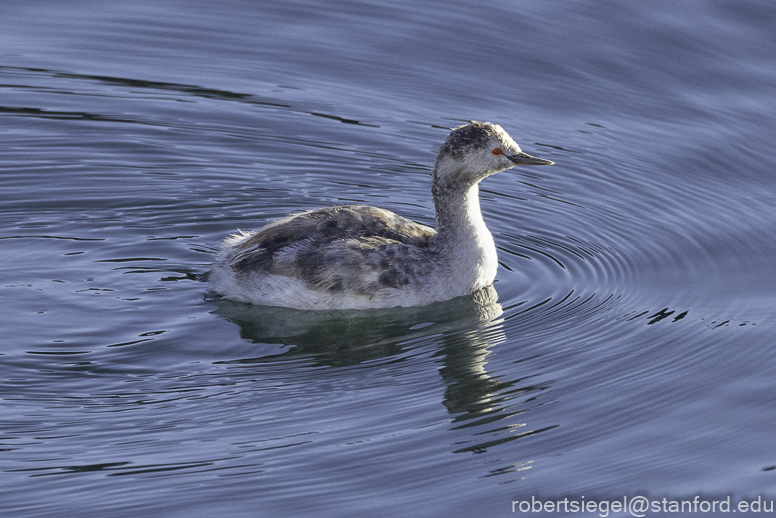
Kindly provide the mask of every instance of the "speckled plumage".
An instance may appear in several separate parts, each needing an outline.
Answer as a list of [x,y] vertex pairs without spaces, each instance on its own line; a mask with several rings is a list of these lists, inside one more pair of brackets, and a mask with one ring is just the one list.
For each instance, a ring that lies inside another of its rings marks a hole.
[[525,155],[504,130],[494,124],[474,122],[453,130],[441,148],[435,166],[432,191],[436,208],[437,231],[383,209],[359,205],[349,205],[311,210],[280,219],[253,233],[241,233],[227,238],[209,277],[212,288],[227,298],[248,303],[310,309],[341,309],[423,305],[471,293],[491,284],[495,276],[497,259],[494,242],[481,217],[477,185],[486,176],[521,163],[538,165],[550,162]]
[[[304,212],[268,225],[235,247],[231,263],[236,273],[244,274],[258,271],[300,279],[313,288],[334,293],[347,291],[370,296],[382,288],[397,288],[417,282],[428,257],[427,251],[430,237],[436,234],[434,230],[387,211],[362,205],[347,205]],[[354,271],[360,272],[357,276],[351,276]],[[371,282],[362,282],[367,277]]]

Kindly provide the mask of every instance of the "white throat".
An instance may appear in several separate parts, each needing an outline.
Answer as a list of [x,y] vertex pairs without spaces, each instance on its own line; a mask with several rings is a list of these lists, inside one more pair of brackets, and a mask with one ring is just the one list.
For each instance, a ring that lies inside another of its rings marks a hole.
[[469,292],[491,285],[495,277],[498,265],[497,254],[493,238],[484,221],[480,209],[478,184],[476,183],[467,189],[439,191],[434,193],[437,221],[437,234],[434,245],[440,255],[447,264],[454,282]]

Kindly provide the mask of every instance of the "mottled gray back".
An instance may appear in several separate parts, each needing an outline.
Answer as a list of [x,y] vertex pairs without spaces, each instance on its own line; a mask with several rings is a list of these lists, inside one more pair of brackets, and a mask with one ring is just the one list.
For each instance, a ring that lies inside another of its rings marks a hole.
[[429,238],[436,232],[432,229],[419,224],[388,211],[361,205],[350,205],[318,209],[299,214],[278,224],[271,224],[260,230],[245,242],[239,245],[233,266],[237,272],[258,271],[271,271],[275,257],[279,252],[291,248],[297,248],[306,261],[314,265],[318,262],[315,256],[337,241],[352,239],[360,241],[363,247],[368,248],[370,242],[406,244],[414,247],[423,248],[427,246]]

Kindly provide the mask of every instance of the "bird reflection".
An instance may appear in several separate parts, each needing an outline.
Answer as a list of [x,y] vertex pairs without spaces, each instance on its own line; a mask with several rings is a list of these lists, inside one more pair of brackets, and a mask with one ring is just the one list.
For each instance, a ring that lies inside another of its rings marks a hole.
[[257,344],[281,344],[289,348],[278,355],[275,348],[271,354],[229,361],[228,363],[265,363],[305,357],[316,365],[342,367],[399,354],[410,340],[431,336],[441,342],[442,367],[440,372],[447,386],[444,404],[452,414],[479,414],[487,407],[491,394],[508,387],[512,383],[493,380],[484,368],[491,348],[506,339],[500,317],[503,312],[495,288],[490,286],[471,295],[422,307],[343,311],[304,311],[285,308],[254,306],[224,299],[217,302],[216,314],[239,326],[241,337]]
[[[215,313],[239,327],[241,337],[257,344],[281,344],[290,348],[285,352],[230,361],[229,363],[263,363],[305,356],[318,365],[337,366],[352,365],[397,354],[404,348],[403,344],[414,338],[442,334],[443,338],[450,333],[459,332],[455,347],[462,350],[456,356],[471,356],[473,370],[482,369],[474,359],[485,355],[467,349],[466,345],[489,346],[504,340],[503,332],[496,320],[503,312],[495,289],[491,286],[470,295],[421,307],[363,310],[306,311],[284,308],[248,305],[224,299],[218,301]],[[455,368],[450,372],[459,372],[461,368]],[[462,330],[473,329],[461,335]]]
[[[508,380],[493,377],[486,367],[493,348],[506,340],[501,306],[495,289],[491,286],[472,295],[423,307],[343,311],[304,311],[285,308],[252,306],[223,299],[217,301],[215,313],[239,327],[241,337],[261,346],[280,344],[288,349],[280,353],[274,345],[269,353],[219,363],[240,364],[261,364],[303,358],[318,366],[341,367],[383,358],[398,357],[411,340],[427,338],[437,343],[442,366],[439,370],[446,386],[443,404],[452,416],[453,430],[477,427],[477,434],[465,433],[466,438],[457,444],[456,453],[480,453],[495,445],[514,440],[542,430],[527,431],[525,424],[516,423],[510,418],[524,411],[519,403],[526,396],[544,388],[527,385],[524,379]],[[505,471],[516,471],[511,467]]]

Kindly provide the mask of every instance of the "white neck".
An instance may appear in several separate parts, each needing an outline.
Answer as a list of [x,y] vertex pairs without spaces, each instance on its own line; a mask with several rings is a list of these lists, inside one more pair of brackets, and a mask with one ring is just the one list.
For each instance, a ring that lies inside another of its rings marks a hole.
[[454,282],[469,292],[491,285],[494,279],[498,265],[497,254],[494,241],[484,222],[480,209],[478,183],[471,186],[458,189],[434,189],[437,224],[437,234],[434,245],[440,255],[447,264]]

